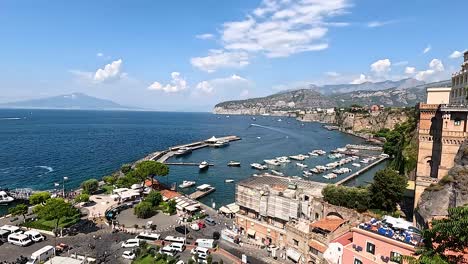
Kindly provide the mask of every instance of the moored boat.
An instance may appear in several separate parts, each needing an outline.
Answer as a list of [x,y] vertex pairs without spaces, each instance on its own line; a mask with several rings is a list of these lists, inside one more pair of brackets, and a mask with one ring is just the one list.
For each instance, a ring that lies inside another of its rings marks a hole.
[[227,166],[234,167],[240,167],[241,165],[241,163],[237,161],[230,161],[227,165]]
[[251,167],[258,170],[263,170],[267,169],[267,166],[259,164],[260,163],[253,163],[249,165],[251,166]]
[[235,181],[232,179],[226,179],[225,182],[227,183],[231,183]]
[[224,147],[228,145],[229,145],[229,141],[225,140],[218,140],[220,141],[216,141],[213,145],[214,147],[219,148]]
[[209,163],[206,161],[202,161],[199,165],[199,169],[201,170],[205,170],[209,168]]
[[271,173],[278,176],[284,176],[284,174],[280,172],[275,170],[271,170]]
[[0,191],[0,204],[7,204],[14,201],[14,198],[10,196],[4,191]]
[[296,163],[296,165],[304,169],[305,168],[309,167],[308,166],[302,163]]
[[177,156],[181,156],[189,154],[192,152],[192,149],[188,147],[182,147],[180,148],[176,151],[174,155]]
[[278,160],[274,159],[268,159],[263,161],[265,162],[265,163],[269,165],[275,166],[279,166],[280,164],[280,162]]
[[178,186],[181,188],[188,188],[195,185],[197,183],[194,181],[187,181],[185,180],[182,182],[183,183]]

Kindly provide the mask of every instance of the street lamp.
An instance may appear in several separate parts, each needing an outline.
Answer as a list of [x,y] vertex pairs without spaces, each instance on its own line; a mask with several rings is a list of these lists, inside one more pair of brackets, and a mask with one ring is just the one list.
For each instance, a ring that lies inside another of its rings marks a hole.
[[65,198],[65,181],[69,179],[67,178],[69,177],[65,176],[63,178],[63,198]]

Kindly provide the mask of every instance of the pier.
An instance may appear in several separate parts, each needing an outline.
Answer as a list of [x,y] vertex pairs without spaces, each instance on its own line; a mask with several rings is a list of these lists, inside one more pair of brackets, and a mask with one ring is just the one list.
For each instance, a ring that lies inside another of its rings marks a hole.
[[[196,163],[184,162],[167,162],[164,164],[168,165],[172,165],[189,166],[199,166],[200,163]],[[211,163],[209,164],[207,165],[209,166],[213,166],[215,165]]]
[[215,191],[216,189],[210,185],[208,184],[204,184],[197,187],[197,191],[189,195],[189,198],[196,200],[209,194]]
[[379,164],[388,158],[389,157],[383,157],[372,163],[356,172],[351,174],[343,179],[335,183],[335,185],[340,185],[352,179],[357,177],[363,173],[367,171],[373,167]]

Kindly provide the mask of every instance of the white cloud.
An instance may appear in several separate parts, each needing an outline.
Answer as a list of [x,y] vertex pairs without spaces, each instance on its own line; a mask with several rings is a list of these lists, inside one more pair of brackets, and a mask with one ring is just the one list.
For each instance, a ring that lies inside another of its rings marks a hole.
[[464,52],[459,51],[455,50],[456,51],[453,51],[449,57],[450,58],[455,59],[459,58],[463,56]]
[[157,81],[152,83],[148,88],[149,90],[162,91],[166,93],[176,93],[184,90],[187,88],[187,84],[186,80],[182,77],[181,76],[179,72],[172,72],[171,75],[171,82],[165,85],[162,84],[158,82]]
[[124,76],[124,75],[121,71],[122,62],[122,58],[118,60],[114,61],[111,63],[104,66],[104,68],[100,69],[97,70],[94,75],[93,80],[98,83],[118,79]]
[[426,81],[437,81],[442,79],[447,76],[445,76],[445,68],[442,62],[438,59],[433,59],[429,64],[429,68],[426,70],[421,71],[417,72],[415,76],[414,77],[419,80]]
[[202,34],[196,35],[196,38],[204,40],[206,40],[214,38],[214,35],[209,33],[204,33],[206,34]]
[[367,27],[372,28],[380,27],[391,24],[398,22],[397,20],[389,20],[387,21],[372,21],[367,23]]
[[104,55],[104,54],[100,52],[95,55],[98,57],[103,57]]
[[431,49],[431,45],[429,45],[423,50],[423,54],[424,54],[428,53]]
[[205,57],[196,57],[191,59],[191,64],[196,67],[204,71],[209,72],[213,72],[220,68],[241,68],[249,64],[249,55],[245,52],[230,52],[219,50],[210,50],[210,54]]
[[[329,27],[334,26],[346,26],[350,23],[330,21],[329,20],[339,15],[346,13],[349,6],[348,0],[308,0],[300,1],[278,0],[263,0],[259,7],[247,14],[244,20],[226,22],[222,25],[221,34],[221,42],[223,46],[223,54],[235,53],[234,54],[245,53],[244,59],[242,65],[247,65],[249,56],[246,53],[260,53],[270,58],[279,57],[287,57],[294,54],[311,51],[317,51],[329,48],[326,36]],[[199,61],[203,58],[211,61],[214,54],[204,57],[192,58],[192,64],[206,71],[204,64]],[[238,67],[238,63],[227,64],[225,63],[211,64],[208,70],[212,72],[220,68],[216,66],[231,67],[230,64]]]
[[198,83],[196,87],[196,89],[200,90],[202,92],[208,94],[212,94],[214,89],[214,87],[207,81],[203,81],[199,83]]
[[340,74],[336,72],[332,71],[328,71],[330,72],[325,72],[325,76],[326,75],[330,77],[336,77],[340,76]]
[[[245,78],[235,74],[231,75],[231,76],[223,78],[217,78],[209,80],[205,80],[198,83],[196,86],[196,90],[204,94],[212,94],[220,92],[222,90],[233,90],[237,88],[244,88],[246,89],[251,86],[251,82]],[[225,91],[228,92],[230,91]]]
[[360,74],[358,78],[354,79],[351,83],[352,84],[361,84],[367,82],[369,82],[370,81],[368,77],[364,74]]
[[415,73],[416,72],[416,68],[414,67],[406,67],[405,70],[405,74],[407,74],[411,75]]
[[392,64],[395,66],[403,66],[408,64],[410,62],[406,61],[400,61]]
[[371,67],[371,71],[373,72],[377,75],[383,75],[387,73],[391,70],[391,61],[388,59],[383,59],[375,62],[369,67]]

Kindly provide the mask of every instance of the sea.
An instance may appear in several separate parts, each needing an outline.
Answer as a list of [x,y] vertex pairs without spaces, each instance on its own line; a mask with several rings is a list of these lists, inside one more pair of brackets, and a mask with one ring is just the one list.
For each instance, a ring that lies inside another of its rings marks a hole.
[[[152,152],[163,150],[175,145],[184,144],[219,136],[234,135],[241,137],[239,141],[232,142],[224,148],[205,148],[197,150],[186,156],[170,158],[169,162],[200,162],[205,160],[215,165],[204,172],[200,172],[196,166],[170,166],[170,174],[160,180],[164,183],[178,185],[184,180],[196,181],[197,185],[210,184],[217,190],[199,201],[217,207],[234,202],[235,183],[258,172],[248,165],[254,162],[263,163],[264,159],[307,153],[315,149],[322,149],[327,151],[350,144],[359,144],[364,143],[362,139],[341,132],[324,129],[320,123],[304,123],[288,117],[223,115],[207,113],[122,111],[0,109],[0,188],[31,188],[35,190],[51,190],[55,188],[55,183],[63,184],[63,177],[67,177],[65,188],[70,190],[79,186],[82,181],[92,178],[100,179],[119,169],[122,164],[133,162]],[[383,163],[346,184],[350,185],[365,185],[372,181],[375,171],[383,167]],[[302,170],[293,162],[274,169],[290,176],[302,176]],[[325,156],[306,159],[303,163],[312,166],[332,162]],[[332,180],[328,180],[319,175],[310,176],[307,180],[332,183],[344,178],[346,174]],[[241,161],[241,167],[227,167],[229,160]],[[186,193],[194,192],[194,188],[179,190]],[[0,206],[0,214],[5,212],[6,206]],[[233,179],[234,183],[226,183],[225,179]]]

